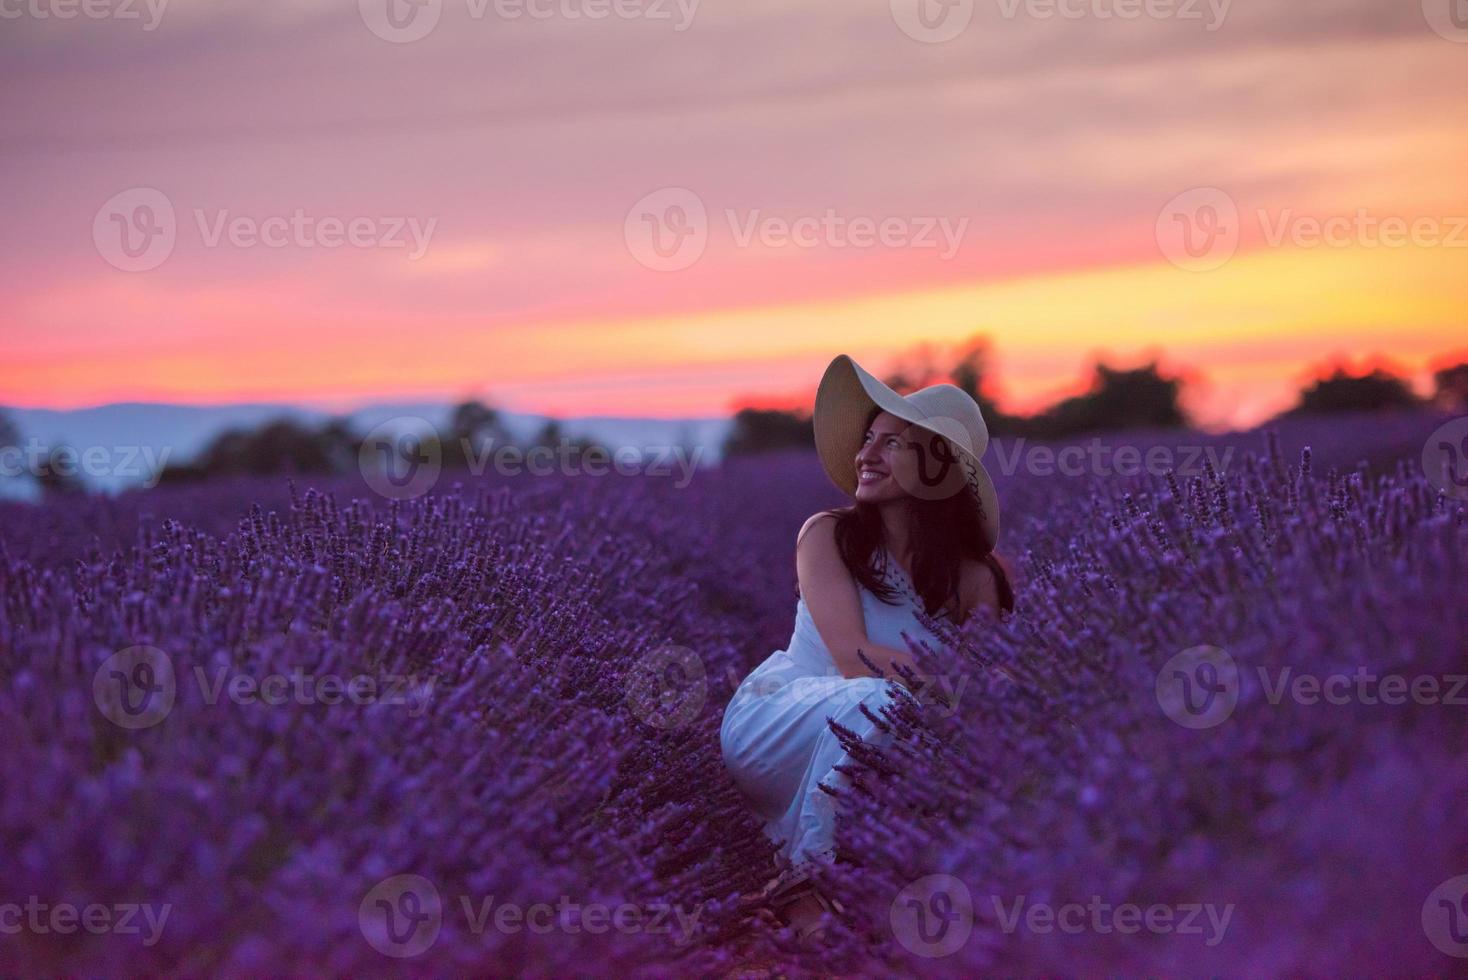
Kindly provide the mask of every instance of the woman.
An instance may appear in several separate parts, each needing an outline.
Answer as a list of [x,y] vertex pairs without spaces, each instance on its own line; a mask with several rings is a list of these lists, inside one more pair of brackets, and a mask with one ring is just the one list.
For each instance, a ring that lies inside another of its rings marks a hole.
[[861,708],[878,716],[890,699],[886,682],[863,662],[864,655],[888,677],[900,681],[902,668],[917,670],[906,639],[941,644],[923,617],[960,624],[976,609],[1012,610],[1014,597],[1007,574],[993,552],[998,533],[998,500],[992,482],[980,461],[989,439],[978,404],[952,384],[931,385],[904,398],[842,354],[828,366],[817,392],[813,421],[818,454],[829,477],[854,500],[853,506],[819,513],[806,521],[796,538],[798,594],[794,632],[786,649],[775,651],[742,682],[726,709],[720,733],[725,765],[778,849],[781,873],[763,892],[803,935],[813,932],[827,903],[805,881],[813,862],[833,860],[834,798],[819,786],[843,787],[849,781],[834,767],[852,761],[827,723],[828,718],[879,745],[884,737]]

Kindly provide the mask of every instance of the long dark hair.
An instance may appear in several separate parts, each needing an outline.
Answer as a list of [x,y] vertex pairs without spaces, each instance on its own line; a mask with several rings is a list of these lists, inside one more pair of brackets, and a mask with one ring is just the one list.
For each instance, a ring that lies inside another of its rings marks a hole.
[[[913,559],[911,579],[928,615],[935,616],[960,593],[963,558],[982,560],[994,574],[1001,611],[1012,612],[1016,603],[1010,574],[986,535],[968,493],[952,493],[933,500],[910,495],[904,501]],[[900,601],[900,593],[883,580],[875,559],[876,550],[883,545],[883,526],[878,504],[856,500],[850,505],[825,511],[836,516],[835,539],[843,560],[857,582],[883,601],[893,605]],[[882,409],[874,407],[864,424],[868,428]]]

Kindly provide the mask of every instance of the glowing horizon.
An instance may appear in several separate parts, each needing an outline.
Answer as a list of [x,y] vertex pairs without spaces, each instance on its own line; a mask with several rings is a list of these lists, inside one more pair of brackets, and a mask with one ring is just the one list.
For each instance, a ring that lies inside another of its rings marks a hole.
[[[1335,360],[1387,356],[1419,386],[1435,361],[1463,350],[1468,299],[1468,132],[1454,122],[1468,65],[1463,46],[1419,10],[1378,0],[1330,0],[1318,10],[1235,8],[1214,31],[1180,21],[1006,17],[984,8],[955,40],[929,45],[903,33],[886,7],[868,12],[821,0],[702,9],[684,32],[646,21],[525,20],[483,24],[448,6],[441,27],[413,44],[375,37],[354,4],[315,0],[288,11],[223,1],[169,11],[148,33],[113,22],[9,20],[0,74],[10,127],[0,163],[14,199],[0,267],[1,405],[58,408],[140,401],[186,404],[276,402],[342,409],[375,401],[477,398],[509,410],[559,415],[716,416],[745,404],[800,404],[832,355],[848,352],[879,373],[917,342],[944,345],[987,334],[1002,407],[1026,413],[1077,389],[1095,359],[1131,364],[1153,355],[1197,382],[1190,398],[1202,425],[1248,426],[1288,406],[1305,375]],[[159,263],[136,272],[105,237],[137,216],[143,188],[161,194],[173,242]],[[689,262],[660,253],[693,207],[705,243]],[[369,226],[376,245],[331,245],[331,222]],[[758,77],[699,72],[703,64],[767,64]],[[873,246],[857,242],[860,223],[895,229]]]

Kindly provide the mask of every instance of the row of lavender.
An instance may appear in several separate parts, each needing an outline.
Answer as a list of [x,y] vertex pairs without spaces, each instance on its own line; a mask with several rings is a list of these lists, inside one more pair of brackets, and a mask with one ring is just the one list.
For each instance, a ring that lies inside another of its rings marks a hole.
[[1415,457],[1390,473],[1316,472],[1308,449],[1291,465],[1273,442],[1266,453],[1242,458],[1230,474],[1114,482],[1089,501],[1033,518],[1026,530],[1024,613],[1002,624],[972,624],[929,660],[936,674],[973,679],[955,696],[907,706],[891,725],[902,736],[893,752],[865,752],[841,844],[859,870],[845,869],[830,884],[859,913],[831,966],[875,962],[932,974],[1401,975],[1449,974],[1468,954],[1468,827],[1458,811],[1468,794],[1468,647],[1468,533],[1462,504],[1429,483]]
[[[735,896],[763,883],[770,856],[718,764],[719,711],[744,671],[790,635],[793,532],[809,512],[838,501],[808,454],[733,463],[681,490],[652,478],[490,480],[407,503],[364,502],[352,483],[303,492],[269,480],[7,510],[0,550],[0,710],[16,737],[0,761],[0,876],[21,927],[0,936],[0,967],[230,973],[400,970],[410,974],[718,971],[779,957],[796,968],[853,972],[1309,971],[1361,965],[1374,950],[1399,950],[1388,969],[1444,967],[1422,918],[1432,889],[1468,868],[1451,806],[1462,794],[1463,709],[1441,703],[1313,703],[1277,694],[1282,670],[1321,677],[1364,669],[1415,678],[1461,674],[1465,619],[1462,514],[1415,473],[1333,475],[1302,471],[1278,456],[1198,458],[1202,470],[1177,477],[1051,474],[1032,456],[999,477],[1007,508],[1006,545],[1025,574],[1018,617],[976,626],[927,658],[950,692],[892,720],[906,738],[886,757],[867,751],[831,886],[851,911],[824,954],[804,953]],[[1173,711],[1161,681],[1173,675],[1217,688],[1203,721]],[[1422,443],[1420,419],[1356,428],[1381,445]],[[1115,928],[1116,906],[1149,908],[1151,928]]]
[[[745,600],[737,589],[704,597],[688,567],[698,533],[672,490],[642,481],[476,488],[380,507],[306,490],[279,512],[248,507],[239,488],[213,487],[212,508],[247,515],[230,534],[210,534],[168,519],[136,528],[130,548],[86,548],[70,567],[42,568],[9,555],[0,560],[0,632],[4,661],[0,708],[12,737],[0,761],[0,878],[20,929],[0,937],[0,967],[110,973],[142,969],[190,973],[361,972],[401,963],[408,972],[657,970],[678,957],[706,955],[733,921],[709,900],[756,883],[762,844],[725,784],[690,793],[710,768],[713,729],[707,719],[687,732],[653,718],[628,691],[635,665],[673,646],[731,666]],[[32,550],[59,514],[7,526],[7,548]],[[75,522],[129,502],[75,501]],[[207,501],[184,495],[180,510]]]

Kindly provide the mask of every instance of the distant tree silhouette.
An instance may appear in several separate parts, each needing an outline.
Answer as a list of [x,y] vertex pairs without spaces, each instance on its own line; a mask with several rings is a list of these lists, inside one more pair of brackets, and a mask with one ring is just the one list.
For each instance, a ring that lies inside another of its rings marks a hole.
[[786,448],[811,448],[814,444],[813,422],[808,416],[776,409],[745,408],[736,413],[731,430],[723,445],[724,456],[748,455]]
[[1118,369],[1099,363],[1095,366],[1089,389],[1084,394],[1065,399],[1035,416],[1019,421],[1015,426],[1016,433],[1044,439],[1062,439],[1087,433],[1133,428],[1175,428],[1187,426],[1188,420],[1180,405],[1181,379],[1164,376],[1155,362],[1136,369]]
[[[931,345],[917,345],[881,380],[902,395],[931,384],[947,381],[967,392],[979,405],[991,435],[1057,440],[1087,433],[1130,428],[1179,428],[1190,423],[1180,404],[1182,379],[1164,376],[1155,362],[1136,369],[1120,369],[1097,363],[1087,392],[1063,401],[1031,417],[1010,415],[1001,410],[992,394],[991,374],[992,346],[986,335],[976,335],[954,349],[946,366],[941,364]],[[742,455],[789,447],[809,447],[815,442],[810,417],[782,410],[745,409],[737,413],[724,449],[725,455]]]
[[159,482],[178,483],[219,475],[247,475],[340,473],[355,465],[360,442],[344,419],[334,419],[315,429],[289,419],[276,419],[255,430],[231,429],[217,436],[193,463],[168,466]]
[[938,363],[939,354],[931,343],[919,343],[901,357],[897,365],[881,380],[900,394],[907,394],[918,389],[944,380],[945,371]]
[[1420,405],[1420,401],[1410,388],[1405,380],[1379,367],[1372,369],[1369,373],[1352,374],[1337,366],[1331,375],[1317,380],[1300,393],[1298,405],[1283,414],[1287,417],[1319,415],[1358,411],[1373,411],[1411,408]]
[[570,438],[565,436],[562,424],[559,420],[553,418],[547,420],[531,440],[528,448],[547,447],[556,451],[557,462],[561,459],[560,449],[564,444],[567,450],[565,456],[569,466],[579,466],[583,455],[590,451],[596,451],[603,459],[611,459],[611,451],[585,436]]
[[990,394],[991,385],[992,347],[987,337],[979,336],[966,342],[957,352],[955,361],[948,373],[953,383],[974,398],[980,408],[990,435],[1002,435],[1014,433],[1021,428],[1021,420],[1008,415],[1001,410]]
[[531,440],[531,446],[554,446],[564,439],[563,429],[559,421],[555,419],[548,419]]
[[[289,419],[272,420],[256,430],[232,429],[220,434],[190,463],[168,466],[159,482],[180,483],[221,475],[338,474],[355,471],[364,442],[345,418],[333,418],[314,428]],[[536,445],[555,448],[559,462],[561,445],[568,444],[567,459],[574,462],[592,448],[602,448],[587,438],[565,439],[559,420],[549,419],[527,446],[512,439],[497,410],[476,401],[466,401],[454,407],[446,430],[419,434],[424,452],[438,448],[444,469],[464,469],[473,461],[482,462],[501,447],[514,446],[522,451]]]
[[462,468],[468,465],[471,455],[478,455],[486,450],[490,451],[513,442],[503,424],[498,410],[487,406],[477,400],[469,400],[456,405],[451,415],[448,436],[442,443],[442,462],[445,468]]
[[[50,447],[44,449],[34,462],[35,470],[24,472],[24,463],[20,474],[0,474],[26,476],[33,478],[44,495],[52,496],[85,492],[85,485],[77,472],[69,472],[79,460],[73,457],[72,465],[58,468],[55,464],[60,447]],[[8,416],[0,413],[0,450],[20,448],[22,438],[19,430]]]
[[1433,400],[1436,406],[1445,411],[1460,412],[1468,411],[1468,361],[1434,371],[1435,390]]
[[[1007,415],[999,407],[992,394],[991,347],[987,336],[975,335],[954,350],[945,368],[931,345],[921,344],[909,351],[883,381],[903,394],[946,378],[971,395],[980,405],[991,434],[1026,436],[1041,439],[1063,439],[1091,432],[1131,428],[1176,428],[1191,424],[1180,403],[1182,379],[1164,376],[1155,362],[1136,369],[1118,369],[1103,363],[1096,365],[1088,391],[1027,417]],[[1298,405],[1285,414],[1290,416],[1417,407],[1421,402],[1404,379],[1379,366],[1367,373],[1352,374],[1338,366],[1330,376],[1320,379],[1301,392]],[[1468,361],[1437,370],[1434,402],[1446,411],[1468,411]]]
[[55,455],[58,447],[51,447],[41,458],[33,475],[43,494],[47,496],[63,496],[85,493],[85,486],[78,473],[58,469],[54,464]]

